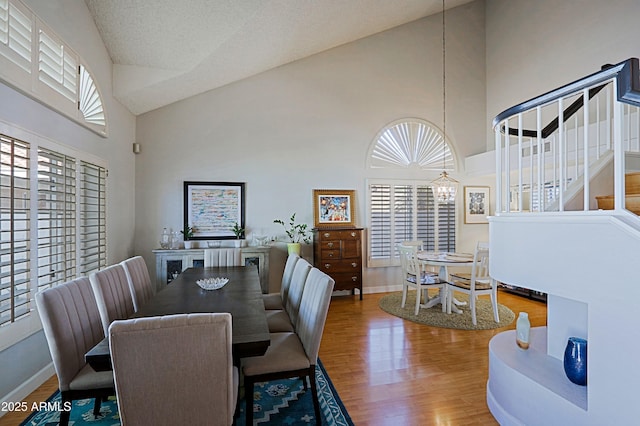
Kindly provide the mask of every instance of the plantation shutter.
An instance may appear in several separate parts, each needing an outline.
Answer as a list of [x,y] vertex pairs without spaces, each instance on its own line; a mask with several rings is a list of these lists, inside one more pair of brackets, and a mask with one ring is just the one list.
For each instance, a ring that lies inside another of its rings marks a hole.
[[0,54],[27,73],[31,72],[32,21],[31,15],[26,8],[20,4],[12,2],[8,0],[0,0]]
[[12,322],[29,313],[30,287],[30,201],[31,197],[29,179],[30,167],[29,162],[30,148],[28,143],[1,135],[0,140],[0,325],[5,323]]
[[42,82],[69,100],[75,105],[77,101],[78,61],[72,52],[52,33],[41,28],[39,32],[38,78]]
[[106,169],[87,162],[82,161],[80,165],[80,263],[80,273],[85,276],[106,266]]
[[40,148],[38,152],[38,288],[42,289],[63,283],[76,277],[76,159],[46,149]]
[[397,244],[407,240],[422,240],[426,250],[455,251],[455,204],[439,204],[435,202],[430,185],[425,184],[411,183],[369,183],[369,221],[370,225],[369,234],[369,266],[384,266],[397,265],[399,261],[396,249]]

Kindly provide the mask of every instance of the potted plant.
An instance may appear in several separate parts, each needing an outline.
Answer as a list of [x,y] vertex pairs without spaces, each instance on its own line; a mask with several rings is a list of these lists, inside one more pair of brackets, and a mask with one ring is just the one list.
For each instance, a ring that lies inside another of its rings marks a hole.
[[241,228],[237,221],[232,228],[232,231],[236,237],[235,247],[241,247],[241,239],[244,235],[245,228]]
[[184,229],[180,231],[183,235],[184,245],[185,249],[189,249],[192,248],[192,241],[188,241],[193,237],[195,230],[195,228],[188,225],[188,223],[185,223],[183,228]]
[[289,254],[294,253],[300,255],[301,247],[301,242],[310,243],[310,238],[307,224],[296,224],[295,217],[297,213],[293,213],[289,220],[288,224],[279,219],[274,220],[274,222],[283,226],[290,241],[287,245],[288,251]]

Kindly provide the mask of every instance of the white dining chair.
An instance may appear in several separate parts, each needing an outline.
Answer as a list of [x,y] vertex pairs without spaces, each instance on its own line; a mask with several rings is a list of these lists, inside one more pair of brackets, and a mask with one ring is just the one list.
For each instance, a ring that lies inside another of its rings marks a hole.
[[[446,295],[446,291],[442,291],[446,288],[446,283],[441,282],[436,273],[426,271],[425,266],[417,259],[417,245],[408,245],[398,244],[397,247],[399,253],[401,264],[402,296],[401,307],[405,308],[408,290],[410,288],[416,289],[416,298],[414,314],[418,315],[422,298],[426,304],[428,300],[428,289],[438,289],[441,295]],[[445,302],[443,301],[443,307]]]
[[470,275],[466,274],[461,274],[457,275],[454,273],[450,274],[450,283],[448,283],[448,295],[447,312],[451,313],[452,308],[453,292],[458,291],[468,295],[473,325],[477,325],[476,308],[476,304],[478,296],[483,295],[490,295],[495,322],[499,322],[499,316],[497,302],[497,281],[490,276],[489,271],[489,242],[478,242],[475,251]]
[[204,267],[229,266],[241,266],[241,249],[237,248],[214,248],[212,249],[204,249]]

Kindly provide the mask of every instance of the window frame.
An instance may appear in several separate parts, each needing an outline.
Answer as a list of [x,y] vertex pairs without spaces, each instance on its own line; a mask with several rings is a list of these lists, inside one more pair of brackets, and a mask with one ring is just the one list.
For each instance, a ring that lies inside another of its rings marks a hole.
[[[0,120],[0,133],[8,137],[26,142],[30,145],[30,182],[31,194],[30,203],[32,223],[30,228],[31,242],[36,242],[38,238],[38,228],[37,224],[38,210],[38,199],[37,192],[38,178],[37,171],[38,149],[41,148],[59,153],[76,159],[77,163],[76,167],[79,171],[79,164],[81,160],[104,169],[105,177],[108,176],[108,162],[100,157],[66,146],[30,131],[15,126]],[[42,326],[34,301],[34,296],[38,289],[38,243],[32,243],[30,256],[31,267],[30,272],[29,314],[12,322],[0,326],[0,351],[5,349],[41,330]],[[76,231],[76,276],[81,276],[79,270],[80,246],[80,233]],[[107,232],[105,228],[105,238],[103,242],[105,263],[108,253],[108,242],[106,238]],[[77,211],[75,216],[78,218],[79,203],[76,198]],[[81,226],[76,219],[76,230]],[[105,183],[108,192],[108,178]],[[77,172],[76,181],[80,178]],[[109,199],[105,196],[105,202]],[[105,210],[109,207],[105,204]]]

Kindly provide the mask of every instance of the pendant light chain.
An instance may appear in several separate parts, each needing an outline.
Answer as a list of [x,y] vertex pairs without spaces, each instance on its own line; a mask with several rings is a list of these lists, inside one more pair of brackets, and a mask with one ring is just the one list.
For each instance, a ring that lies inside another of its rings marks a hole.
[[432,182],[432,190],[435,198],[438,203],[449,203],[455,201],[455,197],[457,190],[457,181],[449,177],[446,171],[446,149],[447,145],[446,138],[446,31],[445,8],[445,0],[442,0],[442,87],[443,93],[442,97],[443,119],[443,170],[439,178]]

